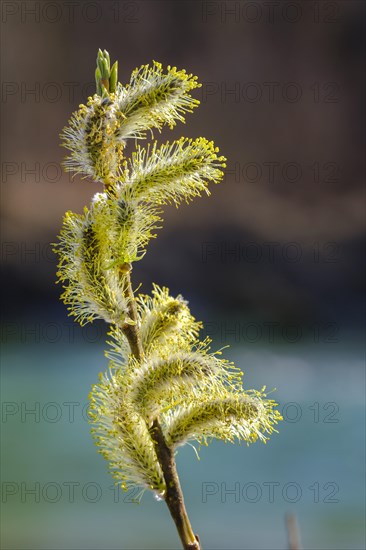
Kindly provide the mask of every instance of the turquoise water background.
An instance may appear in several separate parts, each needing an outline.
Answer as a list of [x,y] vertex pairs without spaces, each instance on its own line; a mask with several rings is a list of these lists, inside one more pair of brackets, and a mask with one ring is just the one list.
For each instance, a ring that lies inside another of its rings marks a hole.
[[[364,359],[362,349],[350,338],[348,343],[300,343],[284,346],[234,346],[225,353],[245,371],[244,384],[246,388],[277,388],[274,395],[284,416],[278,432],[265,446],[259,442],[248,447],[215,442],[201,450],[199,462],[189,445],[179,450],[177,462],[188,510],[194,529],[199,535],[204,549],[287,549],[287,538],[284,520],[285,513],[296,513],[304,550],[352,550],[365,548],[364,521],[365,474],[364,465]],[[9,550],[58,549],[124,549],[179,549],[180,544],[165,504],[157,501],[150,493],[145,493],[139,505],[131,502],[133,495],[115,490],[104,459],[98,454],[90,436],[86,415],[87,394],[98,374],[107,364],[101,342],[87,344],[78,340],[73,343],[9,343],[2,352],[2,548]]]

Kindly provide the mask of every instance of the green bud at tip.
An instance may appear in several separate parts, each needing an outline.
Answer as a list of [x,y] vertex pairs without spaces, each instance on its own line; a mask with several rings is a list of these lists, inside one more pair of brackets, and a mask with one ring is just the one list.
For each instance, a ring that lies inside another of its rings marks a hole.
[[109,54],[107,50],[104,50],[103,53],[104,57],[108,64],[108,68],[110,68],[110,58]]
[[99,96],[100,95],[102,94],[101,79],[101,74],[99,68],[97,67],[95,71],[96,90],[96,92]]
[[101,76],[103,80],[109,80],[110,72],[108,65],[108,63],[104,58],[98,63],[98,67],[101,73]]
[[103,59],[103,52],[99,49],[97,54],[97,58],[96,61],[98,67],[99,65],[99,64]]
[[110,72],[109,86],[109,90],[111,93],[115,92],[117,84],[118,78],[118,61],[116,61],[113,65]]
[[99,49],[97,55],[97,67],[95,72],[96,86],[96,93],[102,97],[108,97],[109,93],[115,92],[117,86],[118,78],[118,64],[117,60],[113,65],[111,69],[110,64],[110,57],[108,51]]

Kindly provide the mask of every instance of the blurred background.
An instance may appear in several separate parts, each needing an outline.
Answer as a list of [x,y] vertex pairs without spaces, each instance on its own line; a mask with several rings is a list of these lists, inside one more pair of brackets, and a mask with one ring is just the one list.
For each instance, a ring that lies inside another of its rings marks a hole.
[[112,61],[119,59],[119,80],[126,84],[134,67],[156,60],[197,74],[202,85],[195,95],[202,102],[186,122],[157,136],[160,141],[183,136],[212,138],[228,160],[224,182],[213,188],[211,197],[204,197],[187,206],[165,208],[165,225],[133,272],[134,283],[148,294],[152,281],[169,287],[173,294],[182,293],[217,348],[231,346],[224,353],[243,369],[245,387],[276,389],[274,396],[285,419],[267,445],[235,446],[216,443],[202,450],[199,462],[190,446],[179,451],[178,467],[191,521],[205,549],[287,549],[285,513],[296,513],[304,550],[349,550],[365,548],[364,355],[364,94],[364,3],[352,0],[331,2],[163,1],[57,1],[1,2],[2,40],[1,56],[2,78],[1,285],[2,497],[2,548],[9,550],[52,549],[176,549],[181,547],[165,505],[146,493],[140,505],[132,503],[133,494],[120,493],[114,487],[105,462],[93,446],[86,417],[88,392],[108,363],[104,356],[106,327],[99,322],[81,329],[68,317],[55,284],[56,260],[51,250],[66,210],[81,212],[100,185],[64,174],[60,166],[65,151],[59,147],[59,133],[73,112],[94,90],[95,59],[98,48],[109,50]]

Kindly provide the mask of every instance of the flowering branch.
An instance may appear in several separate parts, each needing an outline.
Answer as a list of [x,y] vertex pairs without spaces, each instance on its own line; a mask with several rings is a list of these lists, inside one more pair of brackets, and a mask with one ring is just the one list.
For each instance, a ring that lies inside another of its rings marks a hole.
[[81,326],[99,317],[109,324],[109,369],[93,387],[90,395],[92,434],[116,481],[124,490],[137,486],[141,488],[138,500],[147,488],[166,501],[185,550],[201,550],[200,541],[193,531],[186,511],[175,462],[176,449],[190,440],[204,445],[213,438],[229,441],[266,441],[281,417],[274,401],[266,399],[265,391],[243,390],[241,371],[210,348],[211,339],[199,340],[202,324],[194,319],[184,298],[170,296],[168,289],[154,285],[151,296],[134,294],[131,282],[132,265],[143,258],[150,240],[162,224],[162,206],[168,204],[179,205],[205,193],[210,195],[209,184],[222,180],[225,161],[211,141],[201,138],[195,140],[183,138],[159,146],[155,140],[147,147],[138,146],[129,159],[124,158],[128,138],[145,139],[147,130],[160,130],[165,123],[171,128],[200,103],[191,97],[191,91],[198,87],[197,77],[169,65],[166,70],[157,61],[135,70],[126,86],[118,82],[118,63],[111,65],[108,52],[99,50],[95,75],[97,93],[75,112],[61,134],[62,144],[70,151],[64,162],[65,169],[104,184],[104,191],[95,194],[89,207],[85,207],[82,214],[66,212],[55,252],[59,255],[58,280],[63,287],[62,300]]

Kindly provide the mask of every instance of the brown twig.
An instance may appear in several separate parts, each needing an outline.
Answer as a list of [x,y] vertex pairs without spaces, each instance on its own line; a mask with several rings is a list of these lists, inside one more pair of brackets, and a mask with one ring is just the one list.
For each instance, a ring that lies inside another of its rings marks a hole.
[[299,531],[297,522],[295,514],[287,514],[285,519],[288,537],[288,544],[289,550],[300,550],[300,542]]
[[166,491],[165,500],[171,515],[175,523],[184,548],[186,550],[200,550],[201,548],[198,537],[194,533],[191,526],[185,507],[183,495],[181,489],[176,467],[174,456],[174,451],[167,445],[160,425],[158,419],[155,419],[150,429],[151,436],[154,442],[156,454],[163,471],[164,478],[166,485]]

